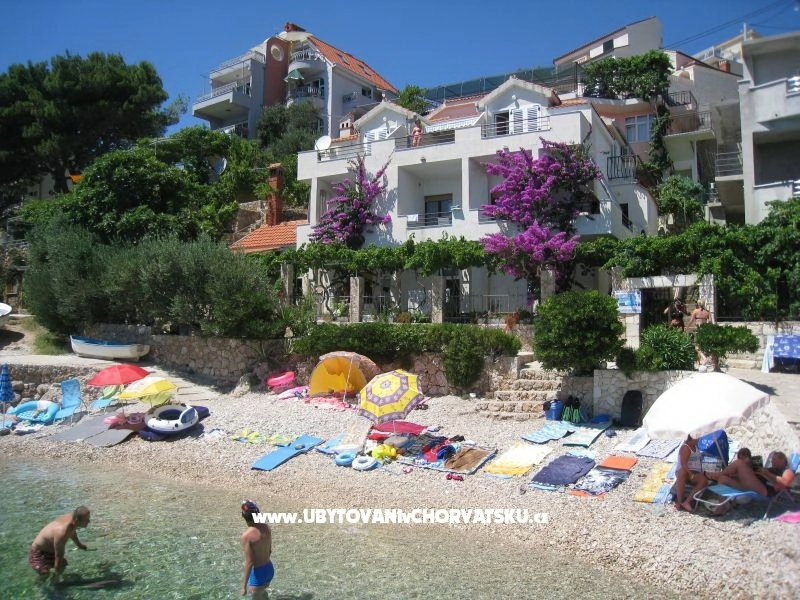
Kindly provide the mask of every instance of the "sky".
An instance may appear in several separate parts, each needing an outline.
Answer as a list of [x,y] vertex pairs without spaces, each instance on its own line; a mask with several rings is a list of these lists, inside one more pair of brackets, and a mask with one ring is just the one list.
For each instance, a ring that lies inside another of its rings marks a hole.
[[[218,64],[242,54],[282,30],[286,22],[296,23],[317,37],[367,62],[399,90],[409,83],[426,88],[533,67],[552,65],[553,59],[625,25],[656,15],[662,22],[664,47],[692,54],[740,34],[745,24],[767,37],[800,29],[800,0],[563,0],[552,2],[495,3],[487,0],[378,0],[371,2],[328,0],[305,0],[301,2],[240,0],[233,2],[198,0],[4,0],[0,26],[0,72],[6,72],[11,64],[47,61],[54,56],[68,53],[85,57],[92,51],[120,54],[128,65],[147,60],[154,65],[171,100],[185,94],[191,102],[210,89],[208,73]],[[169,132],[207,122],[191,117],[191,110]]]

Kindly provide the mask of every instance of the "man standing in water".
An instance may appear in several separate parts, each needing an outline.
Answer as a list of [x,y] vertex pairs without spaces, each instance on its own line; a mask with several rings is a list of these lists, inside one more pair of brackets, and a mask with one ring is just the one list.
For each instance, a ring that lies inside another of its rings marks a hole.
[[245,560],[242,584],[242,595],[251,594],[253,598],[263,599],[268,597],[267,589],[274,576],[274,567],[271,561],[272,540],[269,525],[262,523],[255,523],[253,515],[261,512],[256,503],[250,500],[245,500],[242,504],[242,515],[247,524],[247,528],[241,537]]
[[72,512],[59,517],[45,526],[38,534],[32,543],[29,552],[28,560],[31,567],[41,575],[48,575],[51,569],[54,569],[53,577],[56,582],[68,563],[65,557],[66,542],[71,539],[79,549],[86,550],[87,546],[78,539],[77,528],[89,526],[90,518],[90,510],[84,506],[80,506]]

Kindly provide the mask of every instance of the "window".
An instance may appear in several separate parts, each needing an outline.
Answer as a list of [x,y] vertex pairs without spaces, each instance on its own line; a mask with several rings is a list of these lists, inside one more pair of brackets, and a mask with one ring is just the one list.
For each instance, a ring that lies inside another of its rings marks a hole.
[[636,142],[648,142],[650,139],[650,133],[652,125],[655,119],[655,115],[639,115],[634,117],[628,117],[625,119],[626,131],[626,138],[629,143]]
[[361,92],[363,97],[369,98],[372,99],[373,93],[372,94],[372,89],[368,88],[362,88]]
[[425,196],[425,226],[450,225],[452,222],[452,195],[448,194],[443,195]]
[[507,135],[509,132],[509,112],[499,112],[495,116],[496,135]]

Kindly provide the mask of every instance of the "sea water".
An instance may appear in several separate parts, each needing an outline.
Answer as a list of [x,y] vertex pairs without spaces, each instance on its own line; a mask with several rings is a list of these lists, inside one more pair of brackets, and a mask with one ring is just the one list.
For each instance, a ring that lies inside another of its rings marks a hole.
[[[0,460],[0,599],[219,599],[239,597],[243,562],[239,537],[245,526],[239,508],[244,493],[142,475],[124,469],[100,471],[97,466],[58,461]],[[678,595],[599,569],[580,559],[575,547],[560,556],[546,555],[530,544],[525,546],[500,536],[487,542],[485,537],[451,531],[447,525],[281,525],[273,525],[273,561],[277,571],[269,593],[272,600],[462,599],[529,598],[670,598]],[[79,530],[79,537],[91,550],[81,551],[68,541],[65,585],[56,587],[41,581],[26,562],[30,542],[44,524],[84,503],[92,510],[89,528]],[[283,511],[298,510],[288,501],[258,498],[264,510]]]

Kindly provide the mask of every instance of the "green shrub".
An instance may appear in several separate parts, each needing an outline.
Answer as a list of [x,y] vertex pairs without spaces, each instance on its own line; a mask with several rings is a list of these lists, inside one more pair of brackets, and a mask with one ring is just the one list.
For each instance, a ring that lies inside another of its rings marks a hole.
[[648,371],[679,370],[693,370],[697,354],[689,336],[678,328],[666,326],[664,323],[647,328],[641,335],[640,346],[636,354],[636,365],[639,370]]
[[745,326],[732,327],[706,323],[699,326],[695,333],[695,342],[700,351],[711,358],[715,370],[719,370],[719,361],[727,356],[731,352],[757,352],[759,345],[758,338]]
[[623,347],[619,351],[615,360],[617,368],[629,378],[636,369],[636,353],[633,348]]
[[482,373],[484,364],[484,350],[480,333],[471,328],[463,327],[456,331],[444,349],[443,358],[446,380],[452,385],[461,389],[467,389],[479,379]]
[[585,292],[570,291],[551,296],[540,306],[535,320],[534,349],[536,357],[546,369],[574,370],[576,374],[591,374],[593,370],[600,367],[603,361],[615,359],[623,343],[621,338],[624,329],[618,318],[616,300],[609,296],[602,295],[595,291]]

